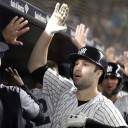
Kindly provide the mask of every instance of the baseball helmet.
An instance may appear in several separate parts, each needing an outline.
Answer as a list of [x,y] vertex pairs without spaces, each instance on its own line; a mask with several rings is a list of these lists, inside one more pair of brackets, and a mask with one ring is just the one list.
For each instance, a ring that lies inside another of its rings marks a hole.
[[74,53],[69,56],[69,59],[73,65],[75,61],[80,58],[91,60],[89,61],[95,64],[100,67],[103,71],[103,73],[99,80],[99,82],[100,84],[103,80],[105,75],[107,64],[104,54],[99,50],[97,48],[89,46],[85,46],[87,47],[84,47],[80,49],[79,49],[77,53]]
[[108,62],[107,70],[106,75],[107,76],[112,75],[120,79],[122,78],[121,67],[119,64],[111,62]]
[[8,45],[2,42],[0,42],[0,58],[2,58],[3,57],[5,52],[9,49]]
[[105,78],[106,77],[108,77],[113,76],[119,80],[117,87],[113,92],[113,94],[117,94],[122,88],[123,86],[122,82],[121,84],[123,78],[123,74],[121,70],[121,66],[119,64],[111,62],[108,62],[107,70]]

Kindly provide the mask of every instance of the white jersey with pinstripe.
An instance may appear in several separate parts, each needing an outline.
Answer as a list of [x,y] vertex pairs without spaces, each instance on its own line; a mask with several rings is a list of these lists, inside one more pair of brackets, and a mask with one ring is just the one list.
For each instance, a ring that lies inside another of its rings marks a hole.
[[124,96],[118,98],[115,103],[114,103],[117,108],[118,108],[125,120],[128,125],[128,95],[124,95]]
[[[104,124],[107,124],[113,126],[127,126],[121,114],[111,101],[109,100],[101,94],[98,95],[86,103],[82,104],[83,105],[78,106],[78,102],[75,91],[74,92],[75,89],[73,84],[74,83],[69,80],[60,76],[61,75],[55,75],[51,69],[49,69],[45,72],[42,83],[43,85],[42,96],[46,102],[50,102],[46,104],[50,105],[49,106],[48,108],[49,110],[48,111],[50,119],[50,124],[42,126],[42,128],[65,128],[65,120],[69,114],[77,114],[81,112],[86,114],[87,116],[88,117],[100,122]],[[46,96],[43,97],[43,94],[44,95]]]

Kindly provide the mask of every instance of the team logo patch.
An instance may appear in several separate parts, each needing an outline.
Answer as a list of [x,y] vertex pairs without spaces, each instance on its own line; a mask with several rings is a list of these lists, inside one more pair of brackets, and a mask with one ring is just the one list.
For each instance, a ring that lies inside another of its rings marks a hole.
[[112,72],[113,67],[112,66],[108,66],[107,68],[107,72]]
[[78,52],[78,54],[82,55],[86,53],[85,52],[88,50],[85,48],[81,48]]

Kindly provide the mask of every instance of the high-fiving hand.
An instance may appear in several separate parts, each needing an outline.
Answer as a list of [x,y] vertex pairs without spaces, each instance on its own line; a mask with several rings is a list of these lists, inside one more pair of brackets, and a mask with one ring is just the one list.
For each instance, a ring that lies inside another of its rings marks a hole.
[[61,6],[60,8],[60,3],[57,3],[56,5],[53,13],[46,26],[45,31],[46,32],[50,35],[63,30],[67,29],[67,27],[65,25],[65,21],[68,15],[69,11],[68,5],[64,3],[61,5]]
[[5,69],[6,73],[7,71],[10,76],[10,81],[15,84],[19,86],[23,86],[24,84],[24,83],[17,70],[15,69],[11,69],[13,68],[9,67]]
[[75,46],[79,49],[86,46],[86,42],[88,34],[90,30],[90,29],[83,24],[79,24],[81,25],[77,25],[76,29],[75,34],[76,35],[72,36],[72,41]]
[[19,37],[28,31],[29,31],[30,28],[25,26],[28,24],[28,20],[24,20],[24,18],[22,17],[18,18],[18,16],[15,16],[10,22],[4,29],[2,32],[2,34],[6,42],[6,43],[14,45],[23,45],[23,42],[22,42],[18,40],[17,41],[18,37]]

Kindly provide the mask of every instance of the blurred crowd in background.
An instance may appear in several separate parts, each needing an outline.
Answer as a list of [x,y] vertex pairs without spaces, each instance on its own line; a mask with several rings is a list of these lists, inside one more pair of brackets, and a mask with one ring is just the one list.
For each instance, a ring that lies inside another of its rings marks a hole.
[[128,39],[127,35],[128,31],[128,1],[126,0],[62,0],[64,1],[58,0],[47,0],[47,5],[45,0],[26,0],[29,2],[38,7],[42,10],[50,14],[51,14],[52,11],[56,2],[67,2],[70,7],[70,11],[67,22],[71,27],[75,28],[77,24],[82,23],[83,23],[90,27],[93,33],[93,37],[98,39],[102,44],[100,45],[104,45],[105,48],[107,48],[111,46],[115,48],[115,53],[117,56],[121,54],[123,50],[127,50],[128,43]]

